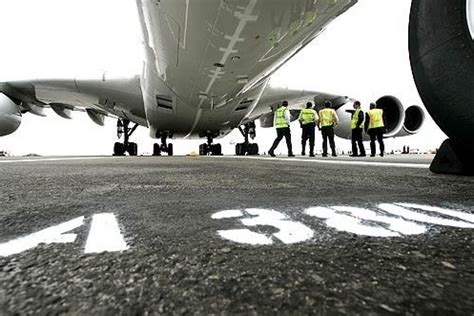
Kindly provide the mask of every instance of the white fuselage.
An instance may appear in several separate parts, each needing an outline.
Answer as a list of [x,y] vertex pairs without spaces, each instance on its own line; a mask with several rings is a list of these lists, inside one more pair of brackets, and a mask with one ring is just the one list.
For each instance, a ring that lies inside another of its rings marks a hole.
[[207,135],[222,136],[246,120],[254,119],[270,110],[259,101],[265,96],[269,76],[284,63],[319,34],[329,22],[355,4],[355,0],[171,0],[137,0],[143,31],[146,57],[140,81],[146,117],[152,136],[156,136],[161,132],[170,132],[178,136]]

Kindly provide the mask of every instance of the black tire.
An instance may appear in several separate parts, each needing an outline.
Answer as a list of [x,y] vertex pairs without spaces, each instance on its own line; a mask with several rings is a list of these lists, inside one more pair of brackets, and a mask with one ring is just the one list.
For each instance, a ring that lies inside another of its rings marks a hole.
[[114,151],[113,155],[116,156],[124,156],[125,152],[125,148],[124,144],[120,143],[121,142],[116,142],[114,145]]
[[208,153],[208,148],[207,144],[201,144],[199,147],[199,155],[202,156],[206,156]]
[[444,132],[454,141],[474,152],[474,81],[474,43],[469,30],[467,19],[467,0],[413,0],[410,15],[409,40],[410,59],[415,82],[421,97],[429,113]]
[[244,155],[242,153],[242,144],[238,143],[239,144],[236,144],[235,148],[235,152],[236,156],[240,156]]
[[211,148],[212,155],[217,156],[223,155],[222,154],[222,148],[220,144],[214,144],[216,145],[212,145]]
[[153,156],[161,156],[161,149],[160,145],[159,145],[155,143],[153,146]]
[[168,144],[168,146],[167,150],[168,156],[173,156],[174,152],[173,154],[173,144]]
[[136,143],[131,142],[131,143],[128,144],[128,146],[127,150],[130,156],[137,156],[138,152],[138,147]]
[[254,156],[259,155],[259,149],[258,144],[254,143],[252,144],[250,144],[250,152],[249,154]]

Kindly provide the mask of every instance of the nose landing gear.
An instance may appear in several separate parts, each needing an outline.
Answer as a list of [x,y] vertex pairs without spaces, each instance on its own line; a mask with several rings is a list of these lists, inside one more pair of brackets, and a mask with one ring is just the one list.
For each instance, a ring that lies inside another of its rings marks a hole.
[[129,139],[137,128],[139,124],[135,124],[132,128],[129,128],[130,121],[126,119],[118,119],[117,124],[117,137],[120,139],[124,135],[124,143],[116,142],[114,145],[114,149],[113,156],[124,156],[127,151],[130,156],[137,156],[138,148],[137,144],[133,142],[129,142]]
[[254,155],[259,155],[259,149],[258,144],[254,143],[250,143],[249,138],[253,140],[256,136],[256,127],[255,122],[252,122],[245,124],[243,128],[239,125],[239,130],[244,137],[245,141],[236,145],[236,151],[235,151],[237,156]]

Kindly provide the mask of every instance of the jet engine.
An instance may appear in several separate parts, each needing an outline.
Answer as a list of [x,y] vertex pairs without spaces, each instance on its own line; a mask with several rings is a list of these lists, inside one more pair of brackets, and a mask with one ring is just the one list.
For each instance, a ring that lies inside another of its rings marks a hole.
[[429,113],[440,127],[450,138],[440,148],[436,157],[431,166],[431,170],[439,173],[474,174],[474,36],[474,0],[413,0],[410,14],[409,41],[410,61],[415,82],[421,97]]
[[425,119],[425,115],[423,109],[416,105],[408,107],[405,111],[405,117],[403,125],[401,130],[395,135],[396,137],[407,136],[415,134],[420,130],[423,125]]
[[8,135],[16,131],[20,125],[22,116],[18,105],[14,103],[11,99],[2,93],[0,93],[0,136]]
[[[405,114],[403,106],[399,100],[399,99],[393,96],[384,96],[376,101],[378,108],[384,109],[384,116],[386,124],[386,130],[385,137],[404,136],[402,135],[398,135],[404,126],[405,118]],[[340,124],[335,130],[336,136],[346,139],[351,139],[351,116],[354,111],[352,101],[337,109],[338,116],[340,119]],[[364,107],[363,111],[367,112],[369,110]]]

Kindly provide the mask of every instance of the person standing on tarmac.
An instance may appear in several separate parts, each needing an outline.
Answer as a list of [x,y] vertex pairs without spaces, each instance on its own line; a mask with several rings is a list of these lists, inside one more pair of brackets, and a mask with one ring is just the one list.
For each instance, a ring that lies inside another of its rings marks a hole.
[[[359,101],[355,101],[353,106],[355,110],[353,114],[352,113],[351,128],[352,134],[351,138],[352,144],[352,153],[351,157],[365,157],[366,155],[365,150],[362,139],[362,135],[364,119],[364,114],[361,108],[361,104]],[[360,149],[360,155],[358,154]]]
[[375,142],[376,138],[380,147],[380,156],[383,157],[385,148],[384,144],[383,137],[385,130],[384,118],[382,109],[377,109],[376,103],[370,103],[370,109],[368,113],[368,122],[366,122],[366,128],[368,135],[369,133],[370,139],[371,157],[375,157],[376,151],[376,146]]
[[323,157],[327,157],[327,144],[329,139],[330,146],[332,151],[332,156],[337,157],[334,139],[334,128],[339,124],[339,119],[334,109],[332,109],[332,103],[328,99],[325,103],[325,108],[319,111],[319,119],[320,127],[323,139]]
[[309,140],[309,153],[310,157],[315,157],[314,153],[315,139],[315,128],[318,123],[319,119],[317,112],[313,109],[313,105],[310,101],[306,105],[306,109],[304,109],[300,112],[299,121],[301,125],[302,131],[302,156],[305,156],[305,150],[307,141]]
[[291,119],[289,111],[287,108],[288,106],[288,101],[283,101],[281,105],[277,109],[274,116],[274,125],[276,128],[277,133],[277,137],[269,151],[269,156],[275,157],[274,150],[276,149],[283,137],[285,137],[286,142],[288,150],[288,157],[294,157],[292,149],[291,136],[290,125]]

